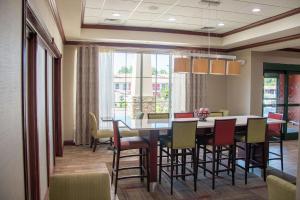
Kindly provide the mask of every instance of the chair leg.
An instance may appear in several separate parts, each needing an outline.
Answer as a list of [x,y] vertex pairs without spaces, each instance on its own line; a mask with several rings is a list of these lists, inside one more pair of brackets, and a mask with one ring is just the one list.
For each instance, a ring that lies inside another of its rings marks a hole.
[[118,180],[119,176],[118,178],[119,166],[120,156],[120,152],[121,151],[117,150],[117,154],[116,167],[116,172],[115,187],[115,196],[117,193],[117,186]]
[[95,137],[91,136],[90,141],[90,148],[92,148],[94,142],[94,138]]
[[171,195],[173,195],[173,178],[174,164],[174,151],[175,150],[171,149]]
[[113,160],[112,167],[111,180],[111,184],[113,184],[114,173],[115,169],[115,159],[116,153],[114,148],[113,153]]
[[97,151],[96,150],[96,147],[99,139],[94,138],[96,139],[94,139],[94,143],[93,152]]
[[[232,164],[231,162],[232,166],[231,167],[232,179],[232,185],[235,185],[235,160],[236,156],[235,158],[236,151],[235,153],[236,149],[235,144],[233,145],[231,145],[231,155],[230,153],[231,159]],[[227,166],[230,166],[230,162],[229,165]]]
[[246,149],[245,154],[246,154],[245,157],[245,184],[247,184],[247,178],[249,167],[249,158],[250,160],[249,155],[249,150],[250,152],[249,145],[251,145],[246,143],[245,146],[245,151]]
[[146,152],[146,163],[147,177],[147,189],[149,193],[150,191],[150,169],[149,154],[149,150],[147,147]]
[[110,141],[110,146],[113,146],[112,136],[109,141]]
[[139,159],[140,173],[141,179],[140,177],[142,183],[144,180],[144,176],[143,178],[144,174],[143,171],[144,173],[144,171],[142,167],[143,167],[143,149],[139,149],[139,155],[140,153]]
[[[196,150],[194,147],[192,150],[193,164],[193,168],[194,178],[193,176],[194,180],[194,190],[196,193],[197,189],[197,172],[198,166],[197,162],[198,164],[196,157]],[[185,165],[184,166],[185,168]]]
[[281,171],[283,171],[283,141],[281,137],[280,140],[280,152],[281,166]]
[[[230,149],[228,153],[228,162],[227,165],[229,169],[232,162],[232,155],[233,151],[232,148],[233,150],[233,145],[230,145],[229,148]],[[228,170],[227,173],[228,176],[230,174],[230,170]]]
[[262,156],[263,168],[263,176],[265,182],[266,180],[266,166],[267,168],[266,163],[266,143],[263,143],[263,150],[262,154],[263,158]]
[[[184,174],[185,174],[186,160],[186,149],[182,149],[182,159],[181,170],[181,174]],[[185,180],[185,176],[183,175],[182,178],[182,180],[186,181]]]
[[203,158],[203,169],[204,167],[203,173],[205,177],[206,175],[206,145],[204,145]]
[[161,183],[161,179],[162,165],[162,147],[160,143],[159,150],[159,183]]
[[[176,175],[179,173],[178,172],[178,149],[175,150],[176,156],[175,154],[176,163],[175,161],[176,165],[175,167],[176,169]],[[177,175],[176,178],[177,180],[178,178],[178,177]]]
[[217,150],[217,160],[216,173],[217,177],[219,175],[219,171],[220,159],[220,151],[221,149],[218,145]]
[[216,154],[215,156],[216,150],[216,148],[213,144],[212,149],[213,147],[212,152],[212,188],[214,191],[215,187],[215,163],[216,159],[215,161],[216,157],[215,159]]

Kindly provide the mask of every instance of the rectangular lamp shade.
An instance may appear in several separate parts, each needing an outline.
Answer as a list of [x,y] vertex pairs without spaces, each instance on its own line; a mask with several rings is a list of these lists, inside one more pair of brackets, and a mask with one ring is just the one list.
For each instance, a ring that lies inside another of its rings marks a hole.
[[175,58],[174,61],[174,72],[177,73],[186,73],[190,72],[190,62],[189,58],[185,58],[181,57],[183,58]]
[[208,74],[209,70],[209,63],[208,59],[200,58],[196,58],[198,59],[193,59],[192,69],[192,73],[199,74]]
[[241,66],[240,62],[236,61],[227,61],[226,74],[227,75],[240,75],[240,64]]
[[225,60],[211,60],[210,63],[210,74],[219,75],[225,75],[226,70],[225,69]]

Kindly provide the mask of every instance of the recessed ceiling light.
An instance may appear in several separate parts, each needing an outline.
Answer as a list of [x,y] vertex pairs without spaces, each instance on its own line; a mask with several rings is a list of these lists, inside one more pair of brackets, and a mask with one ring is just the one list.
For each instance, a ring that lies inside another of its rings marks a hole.
[[117,17],[122,16],[118,13],[113,13],[112,16]]
[[217,26],[221,26],[220,27],[225,25],[225,24],[221,22],[217,24],[219,25]]
[[176,18],[172,17],[171,17],[167,20],[170,21],[176,21]]
[[261,11],[260,8],[254,8],[253,7],[252,12],[260,12]]

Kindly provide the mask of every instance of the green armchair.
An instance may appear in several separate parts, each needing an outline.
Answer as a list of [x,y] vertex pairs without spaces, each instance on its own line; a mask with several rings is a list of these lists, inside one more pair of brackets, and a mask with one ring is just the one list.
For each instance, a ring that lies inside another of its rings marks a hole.
[[296,198],[296,185],[295,185],[280,178],[272,175],[270,175],[267,177],[268,195],[268,199],[271,200],[295,200]]
[[110,182],[110,178],[108,173],[102,172],[95,172],[91,173],[64,174],[56,175],[51,176],[50,181],[49,199],[52,200],[107,200],[111,200]]

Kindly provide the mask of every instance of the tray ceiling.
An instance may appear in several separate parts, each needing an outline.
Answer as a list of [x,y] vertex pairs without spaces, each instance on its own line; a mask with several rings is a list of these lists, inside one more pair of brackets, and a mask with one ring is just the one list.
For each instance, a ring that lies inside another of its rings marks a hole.
[[[283,13],[295,8],[300,7],[300,0],[241,0],[213,0],[221,3],[218,5],[205,3],[200,0],[86,0],[85,4],[83,24],[90,24],[113,25],[143,27],[162,28],[195,31],[203,32],[206,31],[205,27],[213,27],[209,31],[213,33],[223,33],[237,28],[242,27],[257,21]],[[253,9],[259,9],[259,12],[253,12]]]

